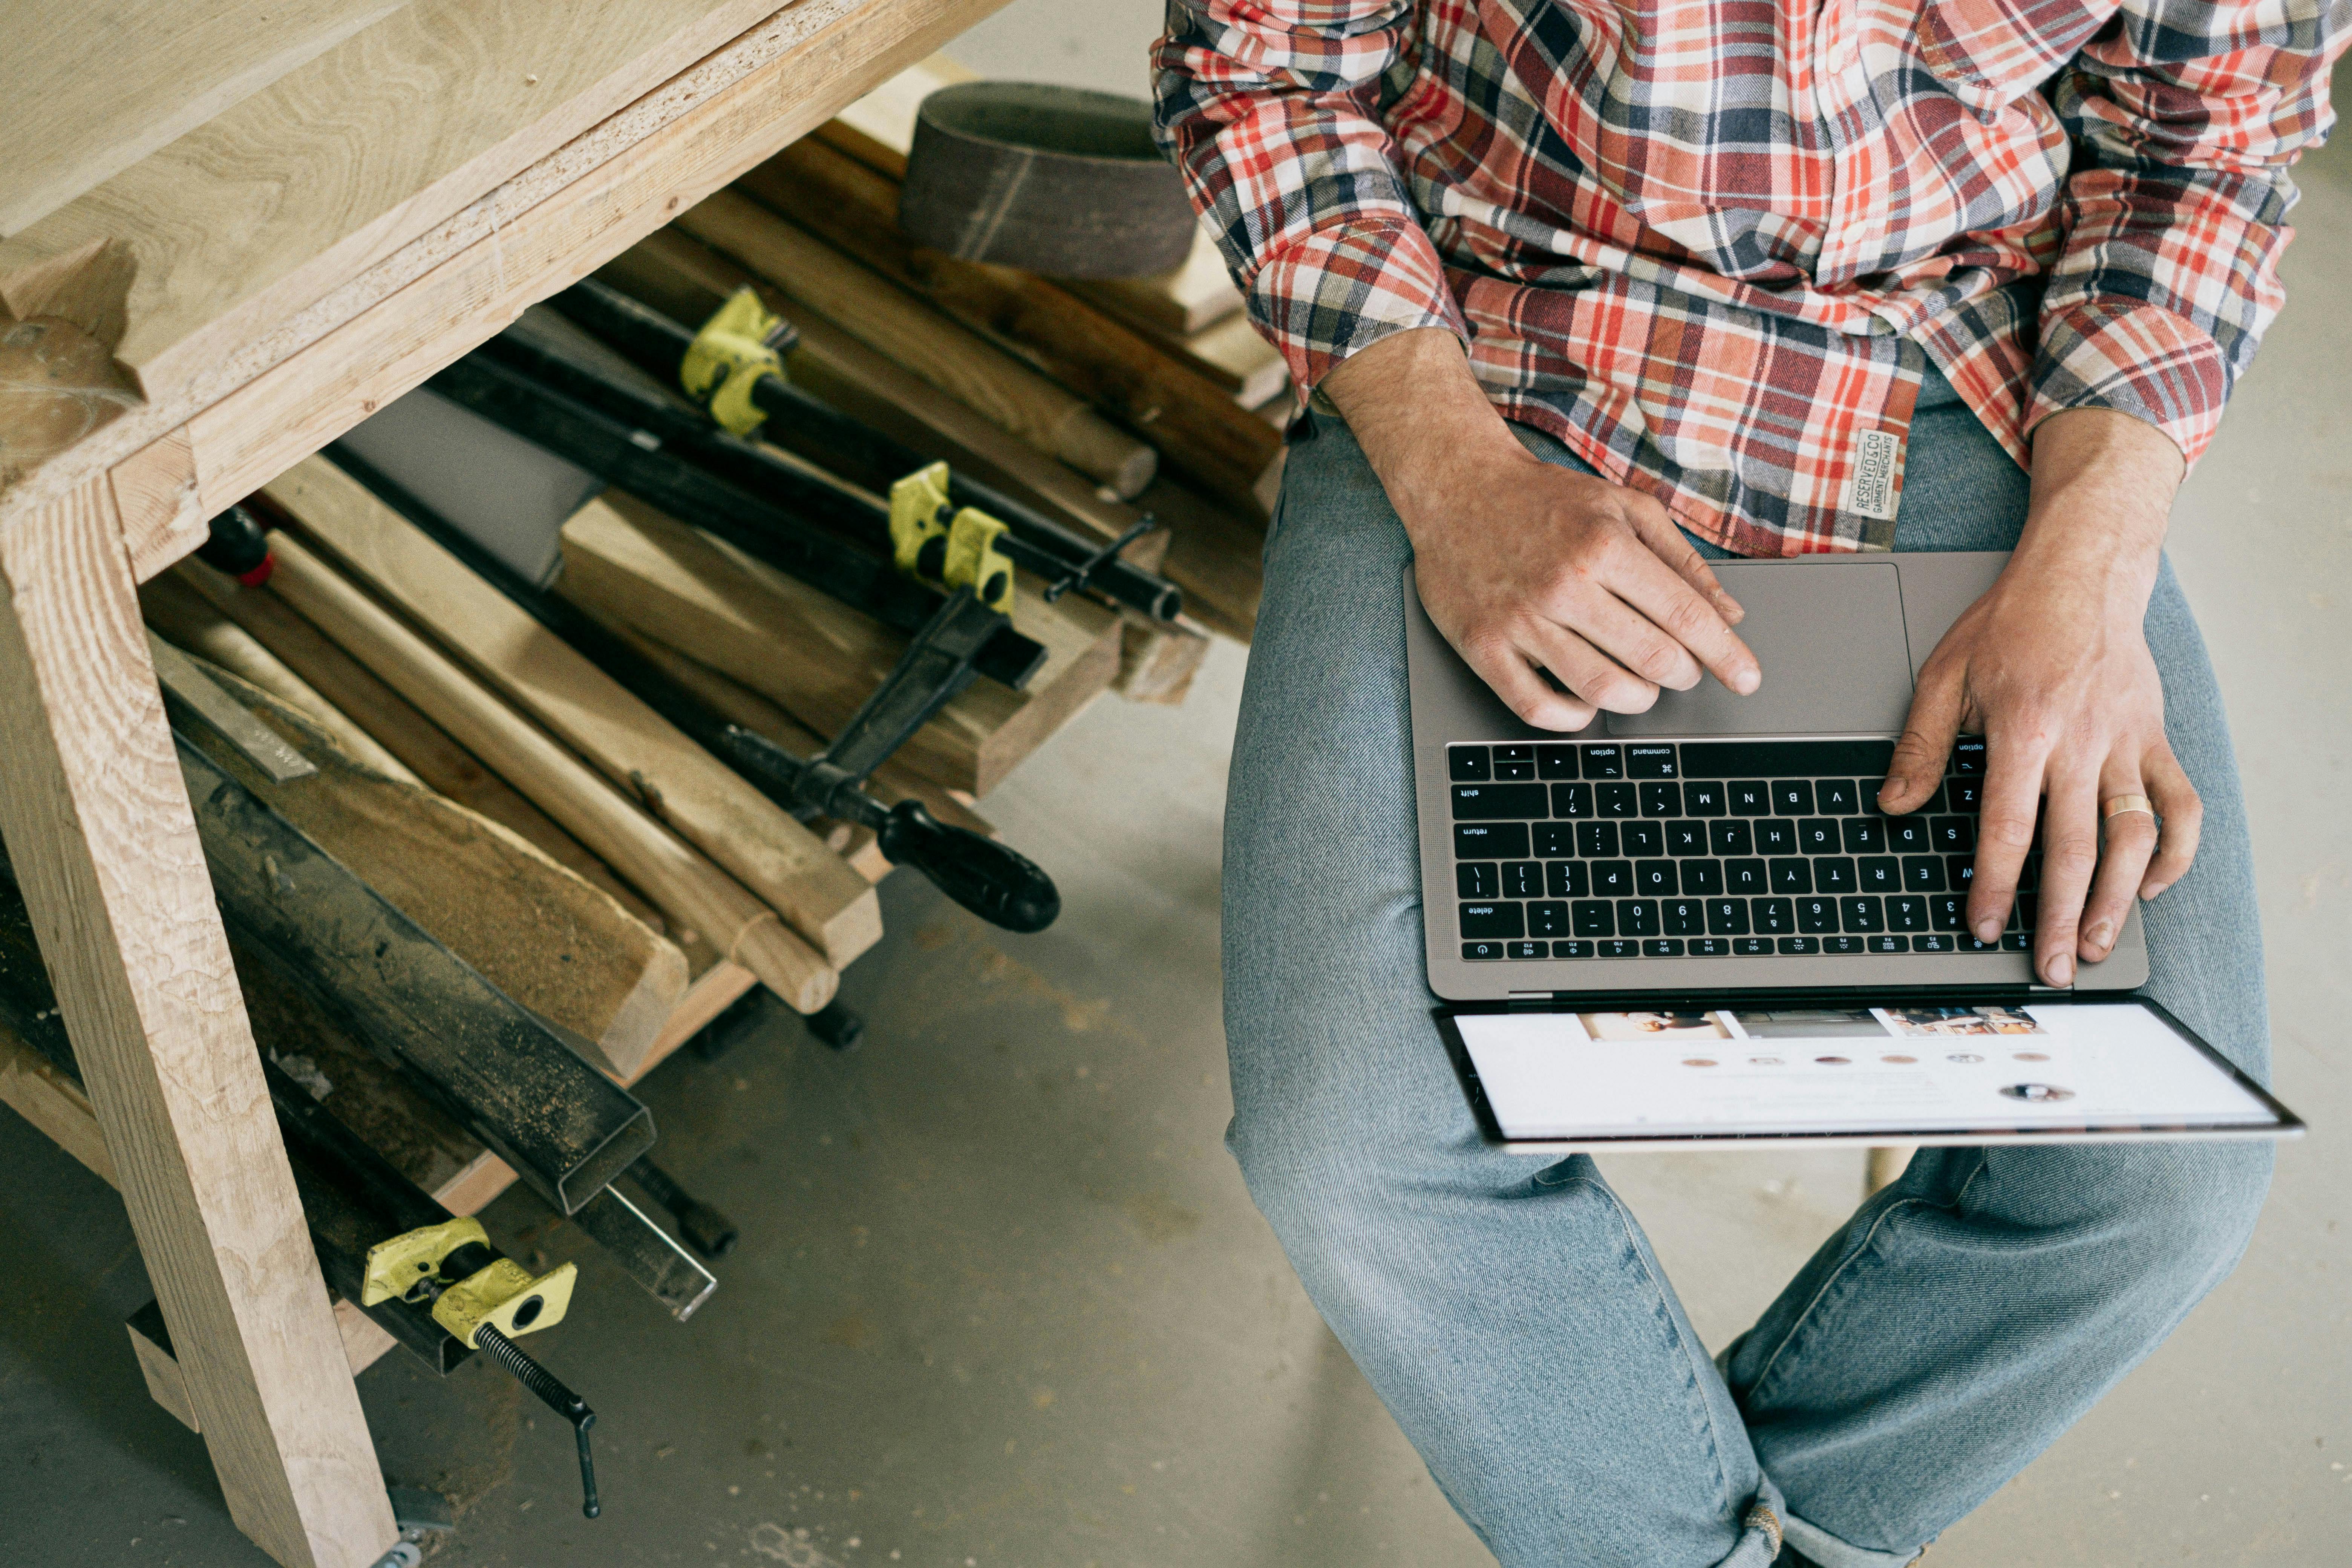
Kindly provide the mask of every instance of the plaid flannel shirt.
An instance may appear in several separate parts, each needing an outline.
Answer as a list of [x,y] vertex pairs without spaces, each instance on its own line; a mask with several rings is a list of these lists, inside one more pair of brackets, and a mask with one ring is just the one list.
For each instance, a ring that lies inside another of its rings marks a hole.
[[2352,0],[1172,0],[1155,58],[1159,126],[1264,331],[1305,393],[1346,356],[1398,330],[1443,325],[1463,337],[1477,377],[1505,415],[1552,432],[1612,479],[1654,493],[1693,530],[1743,554],[1887,547],[1892,542],[1905,439],[1923,367],[1931,361],[2021,465],[2036,422],[2074,406],[2122,410],[2158,425],[2195,461],[2283,298],[2275,269],[2295,193],[2286,168],[2326,132],[2328,68],[2352,35]]

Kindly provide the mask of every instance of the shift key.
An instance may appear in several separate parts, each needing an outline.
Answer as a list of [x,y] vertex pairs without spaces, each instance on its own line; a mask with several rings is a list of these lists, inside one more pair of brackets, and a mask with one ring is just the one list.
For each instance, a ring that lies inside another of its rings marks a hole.
[[1549,815],[1549,797],[1547,786],[1539,783],[1516,784],[1488,784],[1452,785],[1452,813],[1454,820],[1541,819]]

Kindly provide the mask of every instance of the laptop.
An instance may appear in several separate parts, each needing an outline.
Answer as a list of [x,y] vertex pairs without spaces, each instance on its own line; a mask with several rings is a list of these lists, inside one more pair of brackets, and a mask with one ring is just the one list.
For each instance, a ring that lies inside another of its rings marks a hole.
[[1741,699],[1710,677],[1639,714],[1604,714],[1567,735],[1522,724],[1427,619],[1406,570],[1407,651],[1429,978],[1444,1035],[1490,1140],[1530,1152],[1764,1142],[1861,1145],[2295,1135],[2303,1123],[2163,1009],[2136,994],[2149,968],[2137,907],[2104,962],[2079,964],[2072,987],[2046,987],[2032,968],[2040,854],[2030,854],[2004,932],[1986,942],[1965,928],[1986,752],[1981,738],[1961,737],[1935,795],[1915,814],[1888,818],[1875,802],[1920,669],[1948,626],[2000,574],[2003,552],[1828,555],[1716,563],[1717,576],[1748,613],[1738,628],[1765,671],[1760,691]]

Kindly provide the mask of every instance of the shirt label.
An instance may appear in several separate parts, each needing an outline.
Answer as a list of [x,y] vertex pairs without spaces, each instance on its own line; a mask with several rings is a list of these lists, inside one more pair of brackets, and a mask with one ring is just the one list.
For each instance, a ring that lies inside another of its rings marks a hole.
[[1848,511],[1879,521],[1891,521],[1895,515],[1897,498],[1894,486],[1894,472],[1900,444],[1895,436],[1881,430],[1860,431],[1855,441],[1852,488]]

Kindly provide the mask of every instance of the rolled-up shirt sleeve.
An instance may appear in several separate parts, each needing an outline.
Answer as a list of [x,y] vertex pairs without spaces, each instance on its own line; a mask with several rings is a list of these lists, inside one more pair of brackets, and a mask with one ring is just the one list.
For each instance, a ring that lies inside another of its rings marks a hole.
[[1159,137],[1182,172],[1193,205],[1208,223],[1260,329],[1284,355],[1302,395],[1352,353],[1397,331],[1436,325],[1467,336],[1438,256],[1412,205],[1381,113],[1384,80],[1402,55],[1416,10],[1411,0],[1169,0],[1166,32],[1154,54]]
[[2292,234],[2284,220],[2296,195],[2288,169],[2303,152],[2323,141],[2330,123],[2328,69],[2352,37],[2352,0],[2277,0],[2214,4],[2193,0],[2131,0],[2046,89],[2074,142],[2074,161],[2060,204],[2063,246],[2042,296],[2028,428],[2060,410],[2095,406],[2132,414],[2164,429],[2193,464],[2210,441],[2229,395],[2284,300],[2276,262]]

